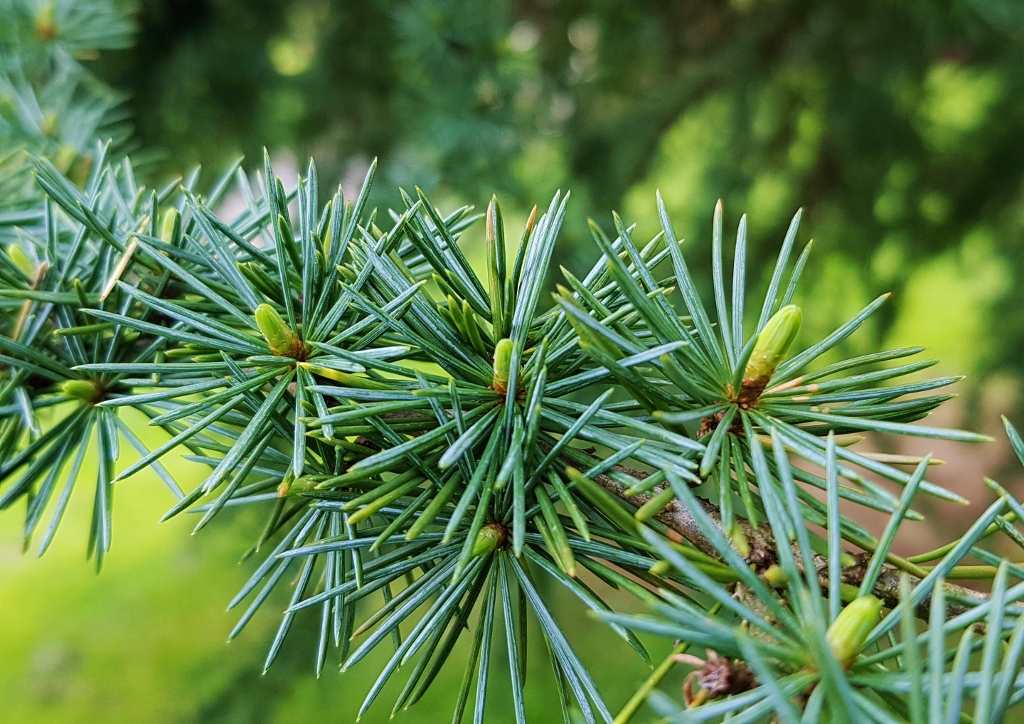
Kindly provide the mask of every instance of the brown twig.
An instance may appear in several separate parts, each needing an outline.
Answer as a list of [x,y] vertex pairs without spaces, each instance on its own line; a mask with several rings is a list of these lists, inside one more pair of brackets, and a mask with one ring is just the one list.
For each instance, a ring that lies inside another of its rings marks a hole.
[[[718,548],[704,535],[693,514],[675,499],[654,517],[703,553],[721,559]],[[749,546],[749,553],[744,557],[760,572],[778,560],[777,546],[773,533],[767,525],[753,526],[747,521],[741,520],[736,523],[741,529]],[[889,608],[894,608],[899,604],[900,577],[908,574],[912,586],[922,580],[885,563],[872,592]],[[653,494],[626,495],[627,486],[605,475],[598,475],[593,479],[606,490],[634,507],[639,508],[653,498]],[[945,590],[955,598],[947,599],[947,610],[952,616],[966,611],[970,608],[954,599],[958,597],[986,601],[987,594],[946,582]],[[841,569],[842,583],[859,587],[867,568],[865,556],[853,556],[858,560],[855,564]],[[815,568],[824,583],[827,579],[828,558],[814,552],[813,559]],[[711,520],[721,529],[721,515],[717,507],[708,501],[700,501]],[[926,597],[918,607],[917,613],[920,618],[928,618],[930,599]],[[639,480],[648,476],[646,472],[631,469],[619,468],[623,472]],[[654,489],[655,494],[662,490],[660,486]]]

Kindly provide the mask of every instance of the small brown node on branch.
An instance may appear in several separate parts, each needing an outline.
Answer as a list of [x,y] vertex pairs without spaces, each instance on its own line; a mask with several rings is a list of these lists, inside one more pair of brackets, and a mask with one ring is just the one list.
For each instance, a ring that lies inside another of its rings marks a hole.
[[746,558],[747,562],[753,566],[756,573],[760,574],[764,572],[773,565],[778,563],[777,553],[773,550],[758,547],[754,547]]
[[356,439],[355,444],[376,451],[380,451],[381,449],[379,445],[366,437],[361,436]]
[[756,685],[756,678],[745,662],[718,655],[715,651],[708,649],[706,660],[690,654],[678,654],[671,657],[677,662],[696,667],[686,678],[683,685],[683,695],[687,708],[693,708],[718,697],[736,694],[749,690]]
[[741,384],[739,392],[735,396],[733,400],[741,409],[747,410],[755,407],[760,397],[770,381],[770,377],[758,376],[760,377],[744,377]]
[[[712,433],[718,427],[727,412],[723,410],[713,415],[702,418],[701,422],[701,426],[697,436],[700,439]],[[739,416],[734,416],[733,422],[730,424],[729,433],[739,434],[743,433],[742,423]]]

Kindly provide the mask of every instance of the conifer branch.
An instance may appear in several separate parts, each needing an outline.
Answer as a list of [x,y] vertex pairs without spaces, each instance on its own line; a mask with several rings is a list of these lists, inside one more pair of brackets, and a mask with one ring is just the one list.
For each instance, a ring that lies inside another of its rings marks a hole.
[[[713,542],[706,537],[695,519],[679,500],[673,500],[653,517],[703,553],[720,559],[720,552]],[[778,561],[777,541],[769,525],[764,523],[756,527],[745,521],[738,521],[738,527],[750,551],[743,556],[759,574]],[[912,584],[918,584],[922,579],[891,564],[884,564],[872,591],[889,608],[898,607],[900,600],[900,580],[906,574]],[[665,490],[665,486],[656,486],[651,493],[628,495],[626,486],[603,474],[592,478],[603,488],[636,509],[643,507]],[[970,609],[971,605],[960,603],[965,599],[974,603],[989,600],[989,594],[946,582],[943,588],[955,599],[946,601],[948,615],[958,615]],[[859,587],[863,580],[870,554],[855,554],[846,552],[858,561],[841,569],[842,582],[848,586]],[[813,557],[815,571],[826,588],[829,562],[825,556],[815,553]],[[712,501],[700,500],[703,509],[719,528],[723,529],[721,512]],[[931,599],[924,599],[916,609],[917,616],[923,620],[929,617]],[[619,470],[639,479],[648,477],[647,473],[616,466]]]

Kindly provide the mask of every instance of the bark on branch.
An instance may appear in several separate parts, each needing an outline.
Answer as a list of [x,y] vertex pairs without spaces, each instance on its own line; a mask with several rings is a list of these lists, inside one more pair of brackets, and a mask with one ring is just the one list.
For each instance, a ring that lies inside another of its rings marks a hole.
[[[703,553],[721,559],[717,549],[703,533],[692,514],[680,501],[674,500],[654,517]],[[746,558],[759,571],[778,561],[777,544],[770,528],[765,524],[755,527],[745,520],[738,520],[736,525],[740,526],[751,548]],[[894,609],[899,603],[900,578],[904,571],[885,563],[872,592],[887,606]],[[957,597],[983,601],[988,599],[987,594],[953,584],[944,583],[945,591],[953,598],[947,598],[948,615],[956,615],[969,610],[969,606],[957,601]],[[606,490],[634,507],[639,508],[652,498],[653,494],[625,495],[626,486],[605,475],[598,475],[593,479]],[[867,557],[854,555],[858,563],[842,568],[842,583],[859,586],[867,569]],[[828,560],[825,556],[813,553],[814,565],[824,583],[827,579]],[[711,520],[721,529],[721,517],[719,509],[709,501],[700,501]],[[918,617],[925,620],[929,614],[930,597],[926,597],[917,610]],[[648,475],[639,470],[621,469],[639,480]],[[916,585],[921,579],[910,574],[911,586]],[[654,492],[660,492],[660,485]]]

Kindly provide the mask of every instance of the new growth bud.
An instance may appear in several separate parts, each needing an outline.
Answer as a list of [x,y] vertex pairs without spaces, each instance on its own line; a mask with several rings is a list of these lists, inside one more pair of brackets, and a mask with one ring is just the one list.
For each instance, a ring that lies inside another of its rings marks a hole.
[[35,262],[23,248],[16,243],[12,243],[7,246],[6,251],[12,262],[30,278],[35,276],[37,267]]
[[773,564],[765,570],[763,575],[766,581],[774,588],[784,588],[788,582],[788,577],[782,568],[777,564]]
[[160,231],[160,239],[166,243],[173,245],[177,244],[181,237],[181,214],[176,208],[169,208],[164,214]]
[[87,380],[69,379],[62,384],[62,392],[69,397],[77,398],[93,405],[102,398],[103,392],[101,388],[95,383]]
[[495,391],[502,393],[507,392],[510,378],[512,353],[513,355],[514,343],[508,338],[499,340],[495,347],[493,367],[493,377],[492,386]]
[[852,665],[863,648],[868,636],[879,621],[882,604],[881,600],[872,595],[866,595],[858,598],[845,607],[828,629],[826,636],[830,648],[842,667],[846,670]]
[[302,342],[277,311],[270,304],[260,304],[255,311],[255,318],[259,328],[271,349],[275,355],[303,360],[306,356],[306,349]]
[[55,3],[51,1],[43,4],[39,5],[33,18],[34,24],[34,31],[38,39],[45,42],[54,40],[58,34],[58,28],[55,17]]
[[472,549],[472,555],[476,557],[482,557],[488,555],[499,547],[504,544],[506,536],[503,528],[497,524],[493,523],[484,526],[478,533]]
[[786,357],[786,352],[798,334],[802,319],[801,309],[794,305],[787,305],[773,315],[759,334],[745,370],[742,386],[748,392],[747,396],[756,399],[767,385],[775,371]]

